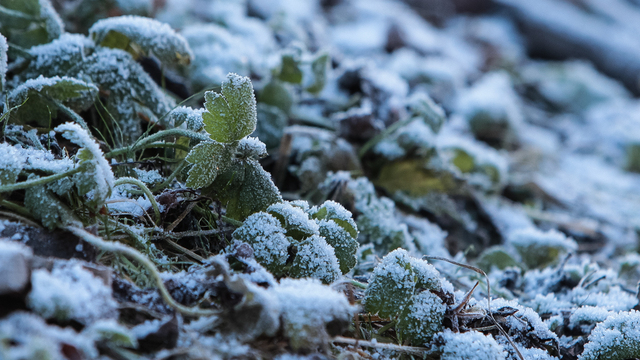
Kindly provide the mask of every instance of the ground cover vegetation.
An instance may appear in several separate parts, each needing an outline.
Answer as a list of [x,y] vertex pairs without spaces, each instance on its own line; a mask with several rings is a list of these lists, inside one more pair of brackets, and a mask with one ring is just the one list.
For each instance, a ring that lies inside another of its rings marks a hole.
[[602,74],[587,60],[551,61],[531,58],[507,0],[479,14],[452,14],[424,19],[411,1],[179,0],[0,0],[0,298],[0,359],[440,359],[632,359],[640,357],[639,266],[640,104],[629,88]]

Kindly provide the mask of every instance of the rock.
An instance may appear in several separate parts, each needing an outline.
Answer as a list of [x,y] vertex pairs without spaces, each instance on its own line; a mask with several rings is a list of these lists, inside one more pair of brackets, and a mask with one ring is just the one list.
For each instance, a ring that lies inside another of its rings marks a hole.
[[0,275],[0,296],[9,295],[16,295],[22,293],[28,286],[30,281],[32,256],[33,256],[31,249],[24,244],[4,238],[0,238]]

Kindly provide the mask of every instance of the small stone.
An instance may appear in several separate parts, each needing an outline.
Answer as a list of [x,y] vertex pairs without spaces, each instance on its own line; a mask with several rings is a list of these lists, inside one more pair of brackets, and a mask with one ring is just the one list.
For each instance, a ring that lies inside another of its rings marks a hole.
[[24,244],[4,238],[0,238],[0,275],[0,296],[18,294],[25,290],[29,284],[31,272],[32,250]]

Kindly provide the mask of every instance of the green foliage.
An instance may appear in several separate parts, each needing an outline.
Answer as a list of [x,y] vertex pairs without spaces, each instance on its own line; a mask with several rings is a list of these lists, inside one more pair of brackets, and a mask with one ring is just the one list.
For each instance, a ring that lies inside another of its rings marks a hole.
[[303,74],[299,67],[300,63],[300,52],[286,53],[282,55],[282,63],[280,71],[278,78],[283,81],[295,84],[299,84],[302,82]]
[[429,291],[422,291],[411,298],[406,304],[402,312],[398,317],[397,327],[400,339],[408,341],[414,345],[422,345],[428,343],[433,337],[436,334],[442,330],[445,311],[446,307],[442,300],[436,295]]
[[168,25],[147,17],[135,16],[121,16],[104,19],[97,22],[89,29],[90,37],[99,45],[105,47],[125,50],[132,54],[136,59],[142,56],[154,55],[163,63],[172,65],[189,64],[193,55],[186,40]]
[[272,273],[277,276],[282,276],[284,272],[284,267],[289,257],[288,251],[290,243],[285,235],[280,223],[277,219],[268,213],[258,212],[248,217],[244,222],[242,226],[235,230],[233,234],[234,238],[252,245],[255,259]]
[[49,0],[2,0],[0,3],[0,32],[12,43],[25,48],[49,42],[59,37],[64,31],[62,22]]
[[233,74],[229,74],[226,81],[222,83],[222,88],[221,93],[209,92],[205,93],[205,106],[206,110],[203,114],[204,127],[207,132],[214,141],[222,143],[230,143],[237,141],[250,134],[255,130],[257,118],[255,98],[251,82],[248,78]]
[[411,259],[405,250],[397,249],[385,256],[380,264],[375,268],[366,290],[364,300],[365,310],[385,318],[396,316],[406,305],[413,295],[416,284],[413,272],[411,266]]
[[189,170],[189,176],[186,183],[190,188],[201,188],[209,185],[217,178],[219,171],[227,169],[224,167],[230,161],[231,155],[229,148],[222,144],[214,142],[202,142],[192,148],[185,160],[195,165]]
[[577,243],[572,239],[567,237],[562,233],[556,230],[552,230],[545,232],[535,229],[524,229],[526,230],[517,231],[510,236],[509,241],[512,246],[517,250],[526,266],[530,268],[542,267],[559,262],[560,257],[577,249]]
[[341,273],[339,265],[333,249],[326,241],[324,237],[317,235],[313,235],[295,245],[297,252],[290,269],[290,275],[297,278],[312,277],[320,280],[325,283],[331,283],[338,279]]
[[309,215],[302,209],[287,202],[280,202],[272,205],[266,210],[280,221],[283,228],[287,230],[286,235],[300,241],[308,237],[318,233],[318,224],[315,222],[310,220]]
[[330,63],[330,56],[326,53],[320,53],[312,60],[311,67],[312,72],[313,76],[313,83],[305,88],[306,91],[312,94],[317,94],[321,92],[324,88],[327,81],[327,69]]
[[589,336],[588,341],[584,347],[584,352],[577,358],[580,360],[618,360],[631,359],[640,357],[640,349],[637,344],[640,343],[640,334],[637,332],[640,327],[640,312],[633,310],[619,313],[609,317],[603,322],[598,324]]
[[83,111],[90,107],[93,103],[98,92],[98,88],[94,85],[74,78],[64,77],[56,77],[50,78],[38,77],[40,78],[27,80],[26,82],[10,92],[7,99],[11,107],[22,105],[16,111],[12,112],[11,117],[14,122],[21,124],[34,123],[42,127],[47,127],[50,123],[50,118],[57,118],[57,114],[63,105],[70,108],[74,111]]
[[[77,220],[70,208],[61,201],[49,190],[44,186],[35,186],[26,190],[24,203],[28,211],[47,228],[51,230],[64,226]],[[33,176],[29,178],[34,179]]]
[[276,107],[286,114],[290,114],[294,101],[294,94],[292,90],[281,81],[273,78],[261,89],[258,95],[259,102]]
[[329,244],[335,249],[335,254],[338,259],[342,273],[345,274],[355,266],[357,261],[356,254],[358,247],[357,237],[358,233],[356,224],[352,218],[351,213],[339,204],[333,201],[327,201],[319,207],[312,208],[309,212],[312,218],[318,220],[319,230],[319,234],[324,237]]
[[477,261],[477,265],[482,269],[488,272],[494,267],[502,270],[508,267],[521,267],[522,265],[517,261],[513,257],[504,247],[500,246],[495,246],[486,249],[481,253]]

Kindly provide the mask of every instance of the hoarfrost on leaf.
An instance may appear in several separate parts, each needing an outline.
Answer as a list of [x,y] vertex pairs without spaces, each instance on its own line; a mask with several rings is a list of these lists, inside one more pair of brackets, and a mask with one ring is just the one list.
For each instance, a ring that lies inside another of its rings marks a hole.
[[79,194],[83,196],[86,195],[89,200],[89,204],[97,208],[101,207],[110,195],[115,182],[114,174],[109,163],[105,158],[102,151],[97,143],[86,130],[82,129],[78,124],[72,123],[65,123],[55,128],[53,131],[62,132],[62,136],[81,147],[76,156],[80,161],[78,165],[83,167],[83,171],[73,175],[73,181],[78,189]]
[[425,290],[412,297],[408,302],[399,316],[397,326],[399,336],[403,341],[407,340],[414,345],[422,345],[427,343],[442,329],[445,312],[447,308],[441,299],[429,290]]
[[143,50],[143,55],[153,54],[162,62],[168,64],[188,64],[194,56],[185,38],[178,34],[168,25],[147,17],[135,16],[120,16],[99,20],[89,30],[90,36],[96,43],[106,47],[123,49],[135,48],[136,45]]
[[206,110],[203,114],[204,128],[213,140],[222,143],[230,143],[239,140],[253,132],[256,127],[257,116],[255,96],[253,92],[253,87],[249,78],[230,73],[222,84],[221,94],[209,91],[205,93],[205,106]]
[[297,252],[290,270],[291,276],[297,278],[310,277],[318,279],[325,283],[331,283],[337,280],[341,273],[334,250],[326,241],[324,237],[317,235],[313,235],[297,244]]
[[629,311],[624,311],[608,317],[605,321],[597,325],[588,337],[588,341],[584,347],[584,352],[577,358],[580,360],[598,360],[602,359],[617,360],[631,359],[640,357],[640,348],[638,345],[640,342],[640,312],[634,310]]
[[248,217],[244,222],[233,234],[234,238],[247,243],[252,246],[256,260],[277,276],[281,274],[284,266],[289,256],[288,251],[290,244],[279,221],[270,214],[263,212],[258,212]]

